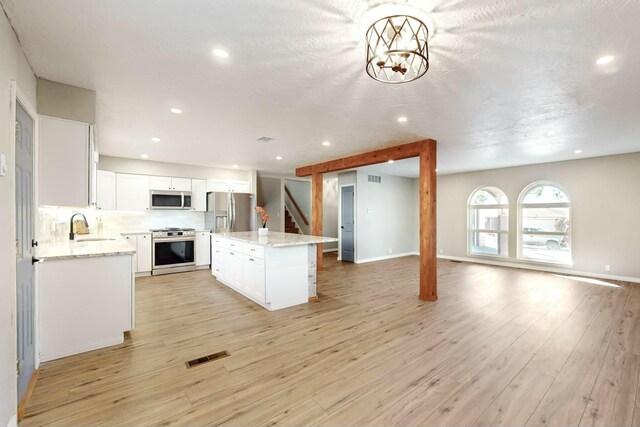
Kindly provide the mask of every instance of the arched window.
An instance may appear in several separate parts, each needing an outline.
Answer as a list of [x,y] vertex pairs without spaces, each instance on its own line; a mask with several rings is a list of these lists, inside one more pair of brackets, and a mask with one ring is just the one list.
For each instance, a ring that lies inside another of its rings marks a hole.
[[507,197],[503,191],[495,187],[482,187],[474,191],[471,195],[468,202],[468,250],[470,254],[497,256],[508,256],[509,205]]
[[519,197],[519,258],[543,262],[571,264],[571,234],[570,211],[570,200],[566,192],[556,184],[545,182],[536,182],[525,188]]

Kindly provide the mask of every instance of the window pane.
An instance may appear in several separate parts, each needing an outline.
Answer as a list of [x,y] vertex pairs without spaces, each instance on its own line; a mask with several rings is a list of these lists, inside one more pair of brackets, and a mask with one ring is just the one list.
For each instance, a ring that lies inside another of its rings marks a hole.
[[571,259],[570,252],[570,235],[550,235],[538,234],[532,235],[523,233],[522,238],[522,255],[523,257],[540,261],[553,262],[570,263]]
[[470,209],[471,223],[473,229],[496,230],[508,231],[509,224],[508,217],[508,209]]
[[479,232],[471,232],[471,252],[476,254],[491,255],[508,255],[508,235],[506,234]]
[[569,216],[570,208],[522,208],[522,233],[531,232],[562,232],[567,233],[570,231]]
[[565,193],[557,187],[550,185],[539,185],[529,190],[521,202],[526,204],[537,203],[568,203],[569,199]]
[[470,204],[475,205],[487,205],[508,204],[508,200],[506,196],[500,189],[492,187],[486,187],[476,191],[471,199]]

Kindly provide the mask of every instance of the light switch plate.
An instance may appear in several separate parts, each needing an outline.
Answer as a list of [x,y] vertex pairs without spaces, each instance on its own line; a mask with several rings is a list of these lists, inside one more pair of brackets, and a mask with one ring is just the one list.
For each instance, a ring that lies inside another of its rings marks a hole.
[[6,157],[4,154],[0,153],[0,176],[6,176],[8,169],[7,164]]

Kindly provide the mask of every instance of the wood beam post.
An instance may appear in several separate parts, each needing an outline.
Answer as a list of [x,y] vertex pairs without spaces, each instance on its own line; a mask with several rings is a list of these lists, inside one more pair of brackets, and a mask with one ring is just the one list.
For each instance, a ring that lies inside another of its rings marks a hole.
[[[312,235],[319,236],[323,235],[323,173],[312,173],[312,218],[311,222],[312,228]],[[323,244],[317,244],[317,271],[320,271],[323,267]]]
[[435,140],[433,143],[428,144],[420,154],[420,176],[419,180],[420,196],[420,288],[419,299],[425,301],[433,301],[437,300],[437,255],[436,224],[436,154],[437,152]]

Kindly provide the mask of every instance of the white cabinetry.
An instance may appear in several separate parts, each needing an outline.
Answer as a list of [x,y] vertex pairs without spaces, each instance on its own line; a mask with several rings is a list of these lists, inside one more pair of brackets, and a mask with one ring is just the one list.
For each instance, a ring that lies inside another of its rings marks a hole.
[[113,172],[97,170],[97,199],[96,208],[103,210],[116,210],[116,174]]
[[69,206],[89,206],[91,202],[91,170],[93,162],[93,151],[90,128],[90,124],[44,116],[39,116],[38,163],[38,182],[39,204],[44,205]]
[[202,212],[206,211],[206,202],[207,184],[206,180],[194,179],[191,180],[192,196],[192,202],[193,210]]
[[42,361],[47,361],[91,350],[121,343],[124,339],[124,332],[133,329],[135,317],[135,283],[132,272],[132,255],[118,255],[54,260],[50,260],[38,265],[39,281],[38,285],[39,323],[39,352]]
[[121,174],[116,174],[116,206],[118,210],[125,211],[149,211],[149,181],[149,176],[143,175]]
[[206,266],[210,266],[210,253],[211,247],[210,242],[211,232],[196,232],[195,251],[195,257],[196,267]]
[[150,176],[150,190],[159,190],[182,191],[191,191],[191,179],[187,178],[166,177],[156,176]]
[[135,273],[139,275],[148,275],[152,269],[152,241],[150,232],[145,234],[124,234],[123,236],[136,250],[133,263]]
[[211,240],[212,244],[212,274],[221,282],[269,310],[275,310],[308,302],[309,293],[310,267],[309,249],[308,245],[297,245],[278,247],[269,247],[241,240],[225,238],[213,233]]
[[207,181],[207,192],[228,192],[247,193],[251,193],[251,183],[243,181],[232,181],[211,179]]

